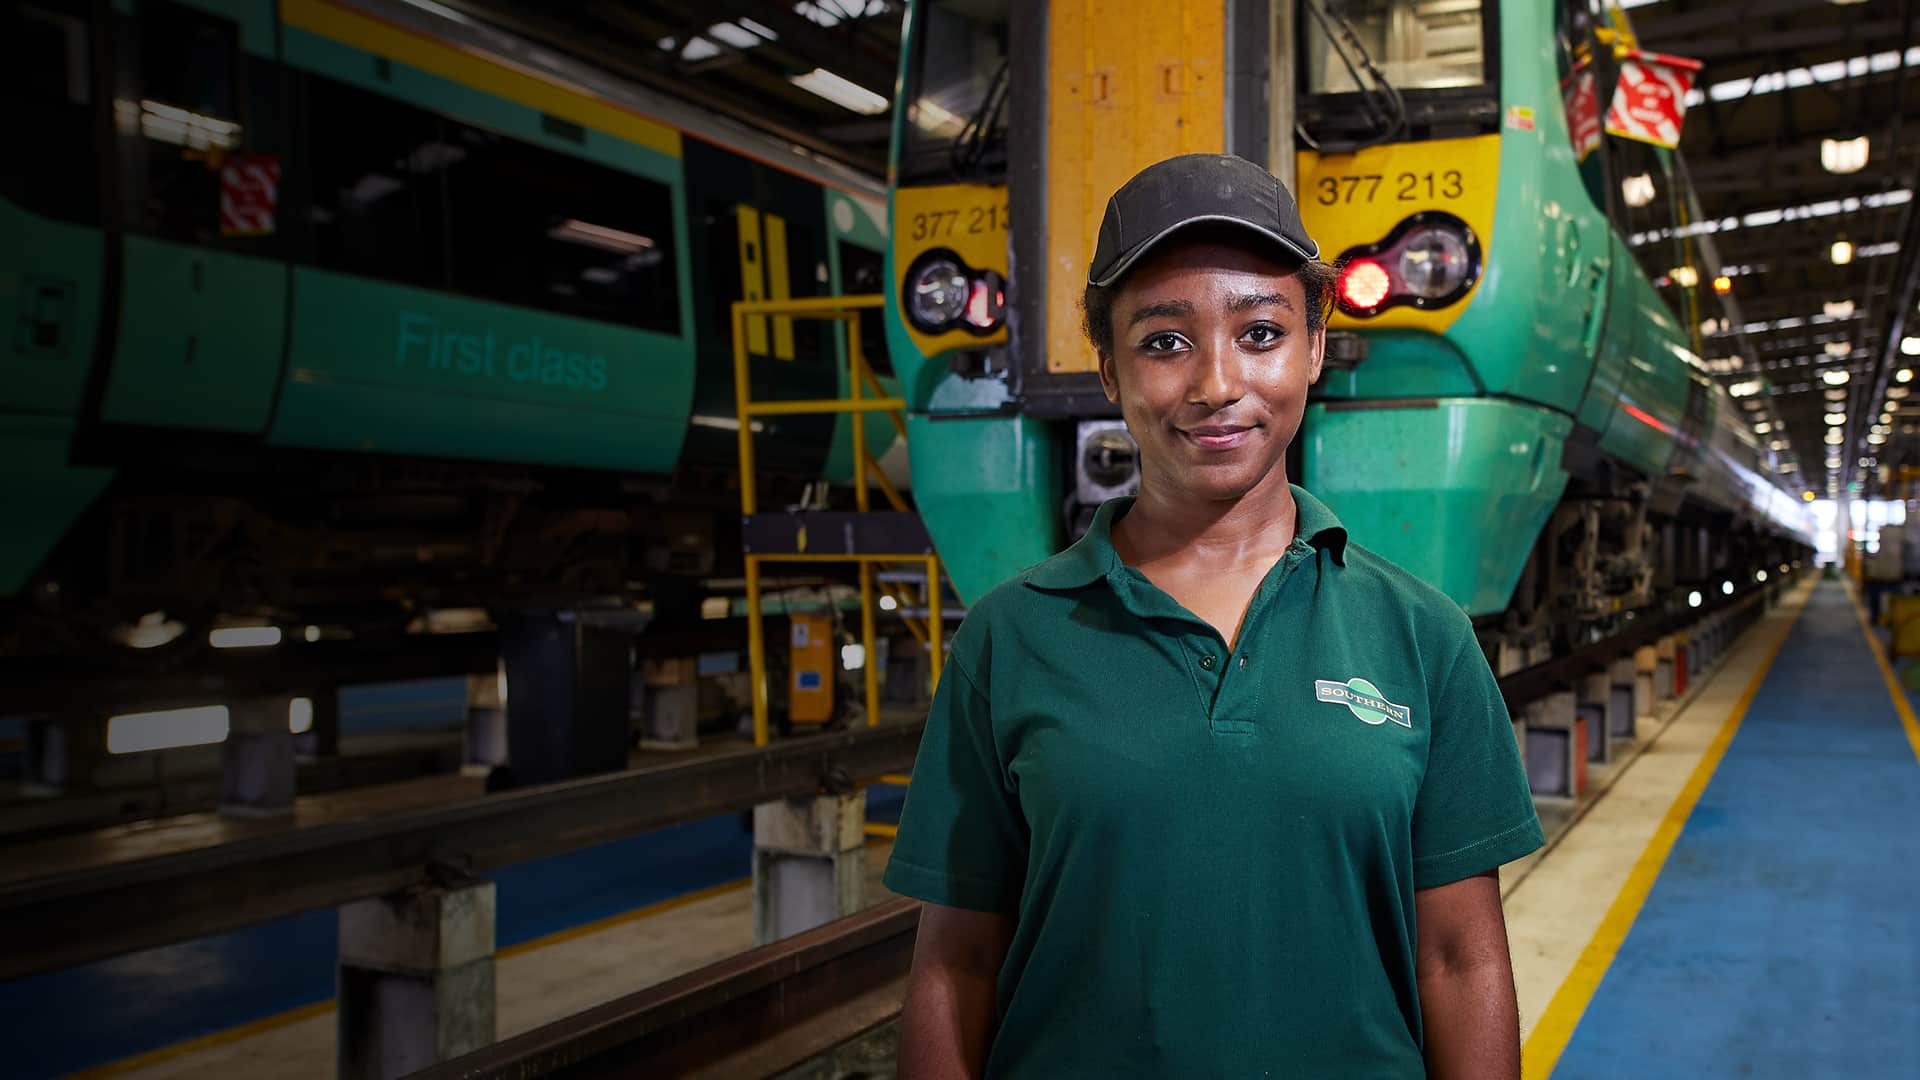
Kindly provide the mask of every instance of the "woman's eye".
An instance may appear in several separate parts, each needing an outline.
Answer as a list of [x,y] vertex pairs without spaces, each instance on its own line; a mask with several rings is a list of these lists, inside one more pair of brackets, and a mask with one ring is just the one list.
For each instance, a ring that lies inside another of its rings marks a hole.
[[1182,346],[1184,342],[1180,335],[1170,332],[1162,332],[1151,335],[1142,342],[1143,348],[1150,352],[1164,352],[1176,350]]
[[1275,344],[1283,337],[1283,331],[1279,328],[1270,324],[1261,323],[1249,328],[1243,336],[1253,344],[1263,346]]

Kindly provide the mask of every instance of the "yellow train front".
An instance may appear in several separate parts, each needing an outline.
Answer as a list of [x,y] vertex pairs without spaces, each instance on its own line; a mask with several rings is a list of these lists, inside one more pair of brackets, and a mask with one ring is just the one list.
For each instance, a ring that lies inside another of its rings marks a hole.
[[[1143,165],[1178,153],[1223,150],[1266,164],[1296,190],[1309,231],[1340,268],[1327,368],[1298,440],[1294,475],[1333,506],[1357,540],[1444,589],[1474,615],[1510,614],[1509,628],[1530,634],[1613,617],[1678,585],[1784,561],[1808,545],[1806,516],[1780,482],[1793,469],[1753,434],[1712,381],[1687,332],[1707,300],[1643,274],[1625,236],[1673,227],[1689,209],[1665,151],[1598,133],[1592,105],[1612,77],[1609,54],[1591,41],[1596,18],[1582,3],[1299,4],[1297,28],[1275,27],[1267,4],[1183,5],[1177,19],[1148,4],[926,2],[911,6],[894,146],[891,346],[912,406],[913,475],[919,505],[964,597],[977,594],[1070,539],[1097,504],[1137,483],[1130,441],[1099,388],[1076,308],[1105,196]],[[1673,266],[1698,261],[1690,247],[1675,246]],[[1620,196],[1627,177],[1649,199]]]

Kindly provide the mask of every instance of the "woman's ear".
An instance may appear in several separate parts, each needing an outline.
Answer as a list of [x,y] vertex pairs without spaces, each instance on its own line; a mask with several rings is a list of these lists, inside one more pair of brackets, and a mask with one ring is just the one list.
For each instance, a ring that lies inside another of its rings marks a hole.
[[1311,356],[1308,385],[1316,384],[1321,374],[1326,344],[1327,332],[1324,324],[1312,335],[1310,347]]
[[1103,350],[1098,353],[1098,371],[1103,390],[1110,403],[1119,403],[1119,387],[1113,352]]

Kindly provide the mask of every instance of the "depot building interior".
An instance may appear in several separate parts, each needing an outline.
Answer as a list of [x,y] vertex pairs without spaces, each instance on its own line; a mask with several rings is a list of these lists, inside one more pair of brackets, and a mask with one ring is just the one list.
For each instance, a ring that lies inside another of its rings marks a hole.
[[[1146,165],[1183,153],[1236,154],[1278,176],[1333,272],[1320,374],[1285,467],[1358,544],[1462,610],[1495,680],[1546,845],[1499,870],[1526,1077],[1920,1075],[1912,823],[1920,819],[1920,535],[1906,532],[1920,474],[1920,14],[1905,0],[587,0],[0,0],[0,95],[22,138],[0,167],[0,304],[13,314],[0,381],[0,1015],[10,1077],[893,1077],[921,903],[882,881],[956,635],[983,596],[1083,537],[1100,507],[1139,491],[1141,454],[1101,384],[1079,307],[1108,195]],[[1331,722],[1309,694],[1289,723]]]

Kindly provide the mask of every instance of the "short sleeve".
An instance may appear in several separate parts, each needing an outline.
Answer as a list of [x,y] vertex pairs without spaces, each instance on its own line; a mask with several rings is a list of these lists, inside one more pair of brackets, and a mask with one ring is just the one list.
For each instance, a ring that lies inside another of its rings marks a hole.
[[1490,667],[1473,638],[1466,637],[1434,704],[1427,768],[1414,807],[1412,834],[1414,885],[1417,890],[1439,886],[1489,871],[1534,851],[1545,843],[1506,706]]
[[892,891],[933,903],[979,911],[1013,911],[1018,905],[1025,874],[1027,831],[1015,797],[1008,787],[995,745],[989,700],[955,655],[951,656],[935,695],[916,758],[897,834],[883,880]]

